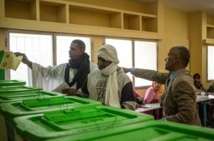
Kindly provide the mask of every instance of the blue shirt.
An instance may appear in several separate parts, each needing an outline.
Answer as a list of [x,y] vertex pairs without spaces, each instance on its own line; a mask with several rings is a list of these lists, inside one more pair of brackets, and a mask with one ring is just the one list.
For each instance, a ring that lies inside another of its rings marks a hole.
[[177,70],[171,73],[169,77],[170,81],[171,80],[173,79],[180,69],[178,70]]

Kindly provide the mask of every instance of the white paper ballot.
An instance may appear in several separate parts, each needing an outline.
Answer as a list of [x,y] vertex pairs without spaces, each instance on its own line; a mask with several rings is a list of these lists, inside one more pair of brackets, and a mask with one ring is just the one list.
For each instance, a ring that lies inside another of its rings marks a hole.
[[63,82],[63,83],[59,85],[59,86],[52,90],[54,92],[62,93],[62,90],[68,88],[70,88],[68,84],[65,82]]
[[0,56],[1,60],[0,58],[0,69],[11,69],[16,70],[18,67],[23,58],[23,56],[20,56],[16,57],[13,52],[5,50],[3,51],[1,51]]

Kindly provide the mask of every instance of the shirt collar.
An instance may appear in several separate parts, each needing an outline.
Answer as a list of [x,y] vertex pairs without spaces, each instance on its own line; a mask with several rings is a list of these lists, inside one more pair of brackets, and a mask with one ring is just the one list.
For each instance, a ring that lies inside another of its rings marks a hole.
[[171,73],[169,77],[171,81],[173,79],[180,69],[177,70]]

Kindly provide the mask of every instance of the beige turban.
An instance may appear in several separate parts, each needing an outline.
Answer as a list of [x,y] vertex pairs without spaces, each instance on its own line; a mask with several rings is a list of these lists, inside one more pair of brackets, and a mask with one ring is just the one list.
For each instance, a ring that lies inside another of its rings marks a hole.
[[116,64],[120,63],[119,62],[116,49],[112,45],[106,44],[102,46],[101,46],[97,53],[97,57],[100,57],[108,61],[110,61]]

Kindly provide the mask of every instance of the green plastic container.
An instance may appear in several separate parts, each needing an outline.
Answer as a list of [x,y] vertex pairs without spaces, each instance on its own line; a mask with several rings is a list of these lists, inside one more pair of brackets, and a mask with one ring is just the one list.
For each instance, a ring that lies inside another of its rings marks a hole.
[[15,80],[0,80],[0,88],[3,87],[8,87],[17,86],[15,87],[19,86],[23,86],[27,84],[26,83],[25,81]]
[[[65,96],[61,94],[58,95],[60,96],[55,97],[51,97],[43,98],[39,97],[32,99],[20,101],[13,102],[7,103],[3,103],[1,104],[1,108],[0,110],[3,116],[11,118],[12,119],[15,117],[33,114],[44,113],[44,112],[60,110],[74,108],[78,108],[86,106],[88,107],[90,106],[94,106],[101,105],[101,102],[96,101],[89,99],[73,96]],[[49,94],[49,95],[53,94],[54,95],[56,93],[48,92],[50,93],[46,92],[42,91],[44,92],[40,92],[42,96]]]
[[[99,102],[92,100],[73,96],[73,97],[70,96],[68,97],[61,94],[50,92],[40,91],[39,94],[41,96],[37,96],[37,98],[20,101],[4,103],[1,104],[1,108],[0,111],[2,115],[2,117],[0,117],[0,120],[2,119],[2,121],[0,121],[1,124],[0,125],[4,125],[0,130],[0,137],[5,139],[6,137],[10,140],[22,140],[16,133],[14,129],[13,117],[14,118],[20,116],[35,114],[41,113],[49,111],[59,110],[71,108],[87,106],[88,107],[92,106],[101,105],[101,102]],[[52,97],[50,96],[53,95]]]
[[52,138],[60,137],[68,135],[75,135],[80,134],[84,135],[84,133],[93,132],[95,133],[100,130],[110,130],[116,127],[122,126],[135,123],[143,125],[145,121],[154,120],[153,116],[139,113],[133,111],[121,109],[116,108],[108,106],[94,106],[92,107],[87,107],[75,108],[64,110],[55,111],[49,112],[42,114],[25,116],[14,118],[14,122],[16,123],[16,128],[15,126],[17,132],[23,139],[33,141],[40,141]]
[[[52,97],[58,95],[62,95],[59,93],[47,92],[40,90],[42,89],[36,88],[30,88],[26,87],[25,89],[23,88],[19,89],[21,88],[14,88],[15,90],[13,92],[9,93],[10,92],[4,93],[0,93],[0,103],[5,103],[9,102],[20,101],[28,99],[36,99],[41,98]],[[23,91],[20,90],[22,89]],[[15,91],[16,90],[18,91]]]
[[8,93],[6,94],[10,93],[11,94],[19,92],[23,92],[36,91],[42,90],[42,88],[34,87],[22,86],[18,86],[20,87],[6,87],[0,88],[0,94],[3,94]]
[[[22,91],[10,93],[0,93],[0,109],[2,109],[1,105],[8,104],[12,101],[20,101],[28,99],[36,99],[40,100],[44,98],[63,97],[63,95],[59,93],[56,93],[43,91],[37,88],[21,87],[23,88],[19,89],[19,87],[18,87],[14,89],[17,90],[21,90],[21,89],[26,88],[25,91]],[[0,110],[0,130],[0,140],[4,140],[3,141],[8,137],[7,141],[8,140],[15,140],[15,132],[13,126],[12,120],[11,119],[12,117],[6,115],[2,115],[4,114],[4,112]],[[9,88],[8,86],[7,90]]]
[[95,132],[85,133],[80,135],[66,136],[48,140],[45,141],[90,141],[143,141],[213,141],[214,139],[214,129],[207,128],[203,127],[189,125],[176,123],[172,122],[160,121],[157,120],[153,121],[149,121],[141,123],[124,126]]

